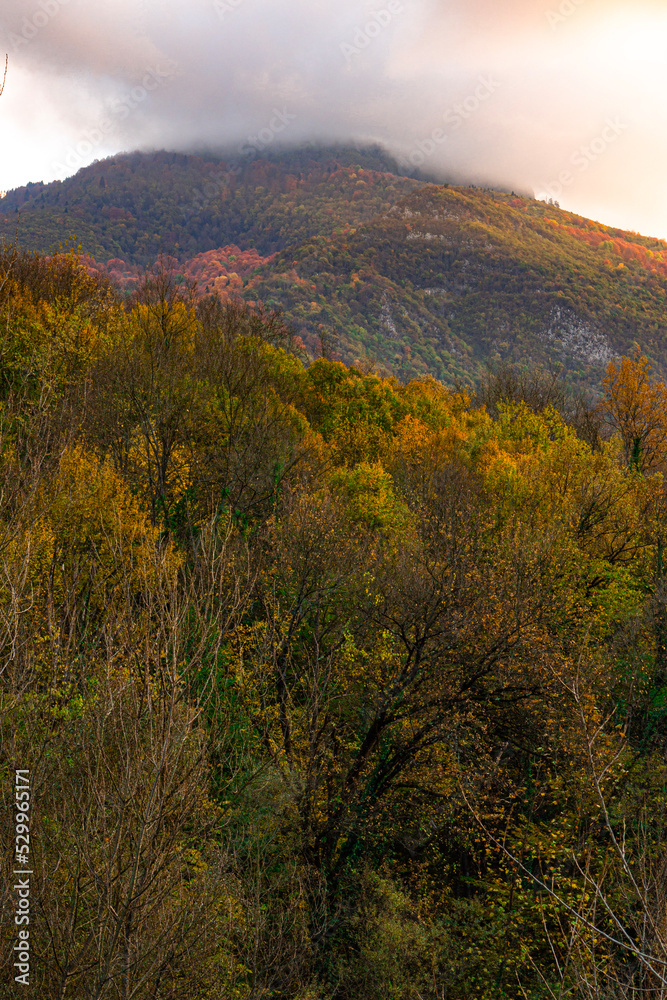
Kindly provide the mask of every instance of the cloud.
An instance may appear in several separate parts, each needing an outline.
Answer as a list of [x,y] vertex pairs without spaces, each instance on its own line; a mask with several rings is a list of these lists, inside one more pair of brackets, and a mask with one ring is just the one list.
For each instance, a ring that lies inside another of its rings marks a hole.
[[[656,235],[667,236],[667,206],[661,168],[667,154],[667,114],[663,106],[667,14],[652,0],[449,0],[117,0],[4,0],[0,20],[0,43],[10,52],[10,73],[0,109],[0,125],[12,143],[0,162],[0,187],[58,175],[68,151],[83,149],[76,166],[122,148],[222,149],[236,146],[261,133],[268,137],[277,112],[290,120],[278,136],[286,144],[310,140],[381,140],[405,160],[445,178],[560,194],[562,205]],[[602,150],[600,137],[611,119],[624,127]],[[581,154],[593,144],[598,153]]]

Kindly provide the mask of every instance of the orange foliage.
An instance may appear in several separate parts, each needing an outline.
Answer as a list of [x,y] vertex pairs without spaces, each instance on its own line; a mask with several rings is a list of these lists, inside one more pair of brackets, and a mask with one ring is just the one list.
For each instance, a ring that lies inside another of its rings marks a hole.
[[648,360],[637,351],[634,358],[623,358],[609,363],[603,385],[605,392],[604,406],[614,426],[621,434],[628,464],[638,470],[647,471],[664,463],[664,454],[667,443],[667,386],[659,382],[653,383],[648,379],[651,366]]

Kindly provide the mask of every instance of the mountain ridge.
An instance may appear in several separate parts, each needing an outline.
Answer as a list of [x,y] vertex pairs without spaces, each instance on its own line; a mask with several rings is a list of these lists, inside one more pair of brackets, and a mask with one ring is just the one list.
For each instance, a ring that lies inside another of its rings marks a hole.
[[97,162],[66,181],[9,191],[1,206],[0,237],[11,241],[19,215],[19,244],[30,249],[48,253],[70,225],[91,266],[105,271],[119,285],[129,290],[142,269],[163,253],[174,259],[179,280],[197,279],[201,291],[280,309],[313,359],[326,343],[342,361],[376,363],[402,380],[429,373],[447,383],[474,383],[491,362],[558,367],[570,381],[596,386],[609,359],[640,347],[662,374],[667,373],[667,242],[620,230],[512,192],[435,183],[401,174],[398,165],[380,149],[336,148],[267,152],[252,159],[210,159],[178,153],[126,154]]

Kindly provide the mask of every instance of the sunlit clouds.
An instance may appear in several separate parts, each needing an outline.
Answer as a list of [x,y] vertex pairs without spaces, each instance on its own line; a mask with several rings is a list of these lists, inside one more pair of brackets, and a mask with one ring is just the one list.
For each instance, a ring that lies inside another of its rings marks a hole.
[[442,178],[510,188],[556,199],[563,207],[651,235],[667,237],[667,195],[662,166],[667,158],[667,59],[667,13],[661,4],[599,0],[521,0],[500,4],[495,0],[378,0],[372,4],[348,0],[163,0],[5,0],[0,15],[0,46],[10,53],[7,88],[0,103],[0,189],[64,176],[95,159],[126,149],[233,150],[263,130],[267,136],[276,112],[290,117],[275,141],[287,145],[310,141],[381,141],[411,166]]

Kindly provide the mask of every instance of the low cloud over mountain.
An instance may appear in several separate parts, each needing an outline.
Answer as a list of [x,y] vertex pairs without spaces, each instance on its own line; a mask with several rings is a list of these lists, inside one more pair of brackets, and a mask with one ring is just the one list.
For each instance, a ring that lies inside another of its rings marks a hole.
[[352,0],[104,0],[5,0],[0,18],[0,42],[10,53],[10,72],[1,110],[4,154],[0,170],[0,187],[9,188],[31,179],[54,179],[119,149],[164,147],[185,150],[291,145],[308,140],[381,140],[407,163],[447,178],[532,190],[586,214],[654,235],[667,236],[667,194],[661,166],[667,151],[666,112],[662,103],[667,16],[657,3],[616,0],[519,0],[501,5],[487,0],[378,0],[374,4]]

